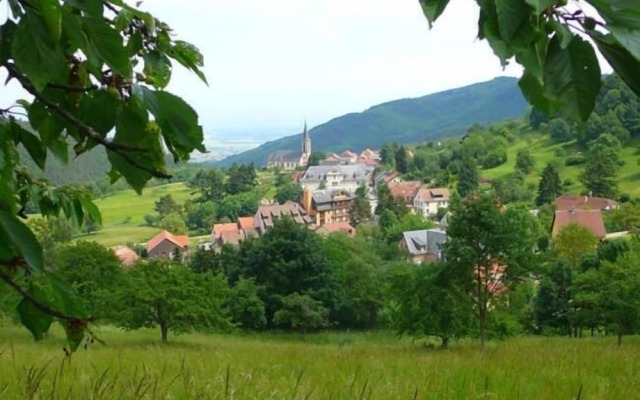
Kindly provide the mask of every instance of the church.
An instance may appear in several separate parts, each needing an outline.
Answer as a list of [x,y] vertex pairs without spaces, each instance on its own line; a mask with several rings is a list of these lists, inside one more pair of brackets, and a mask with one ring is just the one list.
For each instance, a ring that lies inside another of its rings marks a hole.
[[303,133],[302,137],[301,152],[294,150],[280,150],[268,156],[267,167],[274,167],[283,170],[293,170],[299,167],[306,167],[309,162],[309,158],[311,154],[311,140],[307,130],[307,125],[305,120]]

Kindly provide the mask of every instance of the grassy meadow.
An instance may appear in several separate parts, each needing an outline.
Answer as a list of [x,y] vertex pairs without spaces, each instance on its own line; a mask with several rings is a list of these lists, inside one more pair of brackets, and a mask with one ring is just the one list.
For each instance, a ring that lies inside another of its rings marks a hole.
[[[569,179],[572,183],[570,193],[579,193],[584,189],[579,181],[579,176],[584,169],[585,165],[568,166],[564,165],[565,156],[560,157],[556,155],[557,150],[569,155],[573,150],[576,142],[562,143],[555,143],[548,134],[528,133],[517,137],[517,141],[507,149],[507,162],[495,168],[480,171],[482,176],[492,179],[497,179],[514,172],[516,158],[518,151],[525,148],[529,149],[536,163],[533,172],[527,176],[526,182],[535,184],[536,190],[542,172],[547,163],[558,159],[560,166],[559,174],[562,181]],[[640,139],[634,139],[624,145],[621,154],[624,164],[618,172],[619,192],[628,194],[635,198],[640,198],[640,186],[636,183],[640,182],[640,167],[638,163],[640,156]]]
[[144,189],[141,195],[132,190],[120,191],[107,197],[95,201],[102,214],[103,224],[102,229],[88,236],[82,236],[78,239],[94,240],[107,246],[123,245],[129,242],[145,242],[158,232],[158,228],[146,226],[144,219],[145,215],[155,213],[154,204],[160,197],[170,194],[178,204],[183,204],[191,195],[191,190],[184,183],[173,183]]
[[62,332],[56,330],[44,341],[35,344],[23,328],[0,327],[0,398],[139,399],[428,399],[576,399],[582,386],[582,399],[636,399],[640,388],[640,338],[627,338],[620,349],[615,346],[615,338],[580,339],[529,337],[491,343],[483,356],[479,353],[474,341],[457,342],[448,350],[433,349],[422,342],[376,333],[333,333],[310,335],[304,341],[300,336],[254,335],[215,335],[193,334],[170,338],[170,343],[161,345],[157,331],[123,332],[111,327],[98,328],[97,332],[107,345],[96,343],[66,359],[62,350],[64,344]]

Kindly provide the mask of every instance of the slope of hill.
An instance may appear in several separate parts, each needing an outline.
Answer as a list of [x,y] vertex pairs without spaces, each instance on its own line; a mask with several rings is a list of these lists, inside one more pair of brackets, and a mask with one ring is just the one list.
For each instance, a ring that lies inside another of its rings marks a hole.
[[[397,100],[375,106],[361,113],[351,113],[331,120],[310,130],[313,150],[332,151],[340,151],[346,149],[360,151],[366,148],[378,148],[386,142],[395,141],[402,144],[415,143],[433,139],[450,137],[463,134],[467,128],[475,123],[486,124],[522,116],[528,106],[521,94],[515,78],[499,77],[487,82],[479,83],[418,98]],[[217,163],[217,165],[228,166],[235,162],[240,163],[254,162],[258,165],[264,165],[269,154],[277,150],[291,150],[300,148],[300,135],[293,135],[266,143],[255,149],[229,157]]]

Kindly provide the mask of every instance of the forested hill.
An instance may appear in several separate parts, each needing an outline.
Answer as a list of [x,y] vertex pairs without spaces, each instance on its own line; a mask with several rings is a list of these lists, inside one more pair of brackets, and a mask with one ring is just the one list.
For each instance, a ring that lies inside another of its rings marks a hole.
[[[345,149],[360,151],[366,148],[378,148],[386,142],[395,141],[402,144],[416,143],[431,139],[450,137],[463,134],[474,123],[486,124],[522,116],[528,105],[522,96],[516,78],[500,77],[488,81],[412,99],[403,99],[377,105],[361,113],[351,113],[331,120],[310,130],[313,150],[334,151],[341,151]],[[241,163],[253,162],[259,165],[264,165],[269,154],[277,150],[296,150],[300,148],[300,134],[265,143],[256,149],[229,157],[217,163],[223,166],[236,162]]]

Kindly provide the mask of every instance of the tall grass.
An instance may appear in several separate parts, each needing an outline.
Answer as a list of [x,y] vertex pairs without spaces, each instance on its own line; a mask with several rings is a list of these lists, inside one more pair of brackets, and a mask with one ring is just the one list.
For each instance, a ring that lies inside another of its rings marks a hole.
[[552,338],[520,338],[491,344],[483,356],[478,353],[475,341],[457,343],[449,350],[437,350],[411,340],[372,334],[329,334],[309,335],[305,342],[296,336],[250,335],[221,336],[193,334],[179,337],[165,345],[158,342],[156,331],[145,331],[127,333],[106,327],[98,331],[108,345],[94,345],[73,355],[70,359],[64,358],[62,332],[55,332],[43,342],[35,343],[20,328],[0,328],[0,398],[41,399],[57,398],[84,399],[185,399],[190,398],[217,399],[564,399],[575,399],[581,389],[583,399],[637,399],[640,387],[640,338],[629,338],[619,350],[613,338],[582,339]]

